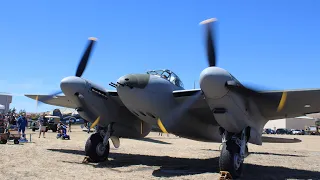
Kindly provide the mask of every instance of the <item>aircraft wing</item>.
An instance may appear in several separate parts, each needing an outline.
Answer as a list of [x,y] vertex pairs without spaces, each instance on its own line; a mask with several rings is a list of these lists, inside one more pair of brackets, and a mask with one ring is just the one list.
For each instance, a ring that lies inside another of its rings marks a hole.
[[[66,96],[62,95],[53,97],[54,98],[45,98],[47,97],[51,97],[48,95],[26,95],[25,96],[35,100],[37,99],[37,96],[38,96],[38,99],[47,99],[49,100],[41,101],[42,102],[46,104],[57,106],[65,107],[70,108],[76,108],[76,105]],[[120,100],[116,91],[108,91],[110,98],[111,98],[117,102],[120,106],[123,106],[123,104],[121,100]]]
[[[287,118],[291,117],[304,116],[307,114],[317,113],[320,112],[320,89],[303,89],[299,90],[295,90],[275,91],[269,91],[261,92],[261,94],[271,98],[277,99],[277,101],[268,102],[268,99],[257,98],[253,98],[261,112],[263,116],[270,120],[272,119]],[[277,112],[277,108],[279,104],[284,93],[286,94],[286,98],[284,100],[284,105],[281,111]]]
[[[61,95],[63,96],[56,96],[53,98],[48,99],[49,100],[41,101],[42,102],[46,104],[57,106],[65,107],[70,108],[76,108],[76,106],[70,99],[69,100],[67,96]],[[25,95],[25,96],[30,98],[36,100],[38,96],[38,99],[47,99],[46,97],[50,97],[50,95]]]
[[191,103],[190,106],[188,104],[188,112],[197,117],[203,122],[210,124],[216,125],[218,123],[213,119],[215,118],[210,118],[208,117],[213,117],[213,115],[207,103],[204,98],[204,96],[201,90],[202,89],[193,89],[189,90],[181,90],[173,91],[173,97],[174,95],[176,101],[180,104],[187,103]]
[[[274,91],[266,91],[260,92],[262,96],[253,97],[252,99],[258,107],[262,115],[268,120],[284,118],[303,116],[307,114],[311,114],[320,112],[320,89],[303,89],[301,90],[296,90]],[[200,117],[208,117],[213,116],[208,106],[200,89],[192,89],[190,90],[183,90],[173,91],[173,95],[178,103],[185,103],[190,98],[191,100],[194,96],[193,104],[189,106],[188,111]],[[277,109],[285,91],[286,95],[285,102],[281,111],[278,112]],[[209,118],[201,118],[204,119],[211,119]]]

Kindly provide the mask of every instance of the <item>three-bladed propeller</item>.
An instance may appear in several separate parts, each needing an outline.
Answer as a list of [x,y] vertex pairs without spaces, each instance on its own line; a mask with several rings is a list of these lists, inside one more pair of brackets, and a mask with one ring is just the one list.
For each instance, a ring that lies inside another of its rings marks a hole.
[[[97,39],[98,38],[90,37],[89,40],[89,42],[86,49],[83,54],[80,60],[76,71],[75,76],[80,77],[81,77],[86,68],[88,62],[94,45]],[[62,91],[60,90],[55,92],[49,95],[39,99],[39,97],[36,98],[37,104],[38,107],[39,102],[48,100],[54,98],[54,96],[55,96],[62,93]]]
[[[268,99],[270,103],[279,102],[277,109],[278,112],[282,110],[286,101],[287,97],[287,93],[283,92],[282,97],[281,96],[280,103],[278,97],[275,97],[265,96],[259,92],[259,90],[250,87],[246,87],[241,84],[240,83],[233,80],[226,82],[225,87],[234,92],[236,92],[246,97],[254,97],[252,96]],[[213,23],[217,21],[216,17],[202,21],[200,24],[205,25],[206,29],[206,43],[207,59],[209,67],[216,66],[217,62],[216,54],[216,50],[215,33],[214,35],[215,29]]]
[[[209,67],[212,67],[217,65],[216,51],[215,32],[214,24],[212,24],[218,20],[216,18],[212,18],[210,19],[205,20],[199,23],[202,25],[205,25],[206,35],[206,45],[207,59]],[[259,94],[260,93],[256,90],[244,87],[244,86],[234,81],[229,81],[224,85],[229,89],[240,93],[243,95],[250,96]]]
[[[79,62],[75,75],[77,77],[81,77],[85,70],[87,65],[93,48],[95,43],[97,40],[98,39],[94,37],[90,37],[89,40],[89,42],[86,49],[83,54]],[[39,103],[37,102],[45,101],[50,99],[57,95],[62,93],[62,91],[60,90],[58,91],[53,93],[48,96],[44,97],[40,99],[39,98],[37,95],[36,99],[37,107]],[[91,126],[90,128],[94,128],[99,122],[100,120],[100,116],[97,117],[97,118]],[[79,98],[80,101],[82,96],[81,94],[77,94],[77,95]],[[80,103],[83,104],[84,104],[84,102]]]
[[[217,65],[216,50],[215,34],[215,29],[213,25],[213,23],[217,21],[217,19],[215,18],[211,18],[200,22],[200,25],[205,25],[206,50],[208,66],[212,67]],[[277,102],[279,101],[278,97],[266,97],[257,90],[253,88],[246,87],[239,83],[233,80],[226,82],[225,87],[234,92],[236,92],[244,96],[248,97],[257,96],[270,100],[271,103]],[[167,120],[166,118],[164,125],[163,123],[160,119],[160,117],[157,121],[157,123],[159,127],[164,133],[168,132],[165,126],[168,128],[174,124],[175,119],[174,121],[172,114]],[[190,98],[187,103],[185,103],[181,105],[177,108],[179,112],[180,117],[182,113],[195,101],[196,101],[196,98]],[[285,91],[282,95],[282,96],[278,105],[277,110],[278,112],[282,110],[285,104],[287,98],[287,94]],[[199,97],[199,94],[195,95]],[[177,110],[172,110],[175,111]]]

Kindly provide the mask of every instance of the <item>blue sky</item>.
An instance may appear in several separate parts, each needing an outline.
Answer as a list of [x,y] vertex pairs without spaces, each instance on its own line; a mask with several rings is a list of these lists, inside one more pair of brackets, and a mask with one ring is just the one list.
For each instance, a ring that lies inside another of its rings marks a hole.
[[[15,95],[11,106],[32,112],[36,111],[35,101],[19,95],[24,94],[47,94],[60,89],[59,85],[62,78],[75,74],[76,67],[87,42],[88,37],[93,36],[99,39],[83,77],[111,89],[109,82],[115,82],[119,77],[128,73],[140,73],[148,70],[168,68],[174,71],[183,81],[186,89],[193,88],[193,81],[199,79],[199,74],[207,65],[203,40],[203,27],[198,25],[200,21],[213,17],[218,18],[218,66],[226,69],[234,75],[239,81],[249,84],[253,84],[270,89],[289,89],[312,88],[320,87],[319,73],[320,45],[320,33],[319,17],[320,1],[315,0],[303,1],[299,0],[239,1],[188,0],[180,1],[164,0],[114,1],[98,0],[94,1],[72,0],[59,0],[51,1],[36,0],[32,1],[0,1],[0,37],[0,59],[1,65],[0,92],[8,92]],[[50,110],[54,106],[44,105],[39,107],[38,111]]]

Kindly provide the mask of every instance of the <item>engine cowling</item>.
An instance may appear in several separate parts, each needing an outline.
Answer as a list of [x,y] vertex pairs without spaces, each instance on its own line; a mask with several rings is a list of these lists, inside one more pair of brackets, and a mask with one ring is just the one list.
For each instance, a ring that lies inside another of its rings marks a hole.
[[232,80],[232,78],[229,72],[221,68],[217,67],[208,67],[201,72],[200,77],[200,87],[204,93],[208,98],[217,99],[222,97],[227,94],[229,90],[225,87],[226,82],[230,80]]

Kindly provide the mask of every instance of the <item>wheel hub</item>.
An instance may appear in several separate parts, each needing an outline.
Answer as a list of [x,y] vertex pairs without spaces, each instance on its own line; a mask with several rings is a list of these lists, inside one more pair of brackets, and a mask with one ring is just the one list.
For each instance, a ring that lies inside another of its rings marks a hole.
[[104,143],[99,143],[96,147],[96,152],[99,156],[103,156],[104,152],[105,154],[106,148],[103,144]]
[[234,166],[235,170],[238,170],[241,164],[241,158],[237,152],[235,155],[234,153]]

